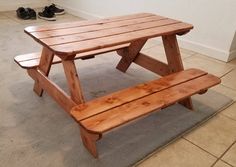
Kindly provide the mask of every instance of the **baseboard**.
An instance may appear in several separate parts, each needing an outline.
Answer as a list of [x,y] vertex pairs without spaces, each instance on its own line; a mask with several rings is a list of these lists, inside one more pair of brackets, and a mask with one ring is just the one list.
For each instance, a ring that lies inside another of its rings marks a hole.
[[200,53],[213,58],[226,62],[230,61],[229,58],[230,53],[227,51],[222,50],[205,45],[200,43],[184,39],[180,39],[182,38],[178,39],[179,45],[183,48],[184,48]]
[[5,4],[1,4],[0,9],[0,11],[10,11],[15,10],[20,7],[23,6],[21,7],[26,7],[35,8],[42,7],[48,5],[48,1],[46,0],[44,1],[36,2],[36,1],[25,3],[17,3],[17,1],[13,3],[6,4],[5,2]]
[[94,15],[90,13],[80,10],[77,10],[79,9],[69,7],[64,4],[57,3],[57,5],[63,7],[68,13],[73,15],[76,16],[86,19],[91,20],[89,19],[94,19],[103,18],[102,16]]
[[236,49],[232,51],[230,51],[230,52],[228,61],[232,61],[230,60],[236,59]]

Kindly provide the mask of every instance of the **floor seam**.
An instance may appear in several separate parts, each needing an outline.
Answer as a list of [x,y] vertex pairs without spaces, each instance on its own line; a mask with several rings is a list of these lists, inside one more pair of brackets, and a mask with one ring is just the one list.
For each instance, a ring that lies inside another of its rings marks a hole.
[[[220,160],[224,162],[225,162],[225,161],[221,159],[232,147],[236,142],[236,140],[222,153],[224,154],[220,154],[222,155],[213,163],[211,167],[212,167]],[[227,162],[225,163],[233,167],[235,167]]]
[[234,70],[235,69],[232,69],[230,70],[221,76],[220,78],[222,78]]
[[205,152],[216,158],[218,158],[218,157],[206,150],[196,144],[184,137],[182,138],[184,139],[195,146],[199,148]]

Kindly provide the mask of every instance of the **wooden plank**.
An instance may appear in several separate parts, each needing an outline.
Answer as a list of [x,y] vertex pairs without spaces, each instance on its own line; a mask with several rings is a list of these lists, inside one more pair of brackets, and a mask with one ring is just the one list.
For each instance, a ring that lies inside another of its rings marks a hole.
[[142,48],[145,44],[147,40],[148,39],[141,39],[143,40],[138,40],[131,43],[129,47],[124,49],[123,54],[121,53],[122,58],[121,59],[118,64],[116,68],[121,71],[123,72],[127,72],[126,71],[134,60]]
[[[167,60],[170,73],[173,73],[178,72],[184,70],[184,69],[183,65],[179,48],[176,36],[175,34],[172,35],[162,36],[162,38],[166,55]],[[193,110],[193,106],[192,103],[191,98],[187,98],[180,102],[181,104],[190,109]]]
[[96,147],[96,141],[100,139],[103,136],[100,134],[93,134],[86,131],[88,130],[86,130],[82,127],[80,125],[80,133],[82,140],[82,141],[84,145],[92,155],[96,158],[98,157],[98,155]]
[[76,70],[75,64],[73,59],[71,60],[63,60],[62,62],[67,81],[71,96],[71,99],[77,103],[78,104],[84,103],[84,100],[80,83],[77,71]]
[[[14,60],[17,64],[23,68],[28,69],[37,67],[39,65],[40,57],[41,57],[40,53],[29,53],[31,54],[20,55],[15,57]],[[75,59],[83,59],[87,57],[88,56],[93,56],[109,52],[114,51],[118,49],[124,48],[129,46],[130,44],[126,43],[128,44],[119,45],[107,48],[100,49],[87,52],[86,52],[79,54],[76,55]],[[56,56],[55,55],[52,64],[54,64],[61,63],[61,59]]]
[[95,25],[86,26],[69,28],[63,29],[50,30],[39,32],[35,32],[31,33],[32,36],[39,39],[55,37],[62,36],[70,35],[74,35],[82,33],[91,32],[97,32],[101,30],[107,30],[115,28],[132,26],[133,25],[148,23],[161,21],[162,20],[168,20],[174,22],[179,22],[179,21],[168,19],[158,16],[149,16],[151,17],[139,18],[138,18],[130,20],[123,20],[116,22],[107,23]]
[[175,85],[180,84],[187,81],[201,76],[206,75],[206,72],[200,70],[194,69],[187,69],[189,70],[182,71],[178,73],[172,74],[160,79],[148,82],[149,83],[142,84],[119,91],[111,94],[91,101],[84,104],[79,105],[73,108],[72,112],[71,110],[71,115],[78,121],[80,121],[87,118],[105,111],[110,109],[132,101],[137,99],[151,94],[168,88]]
[[201,91],[209,88],[215,85],[220,83],[220,79],[212,75],[208,74],[198,78],[190,80],[181,84],[172,87],[142,98],[112,109],[84,120],[83,119],[80,123],[83,127],[89,131],[97,133],[103,133],[107,131],[116,127],[145,115],[154,111],[156,111],[166,107],[177,102],[182,99],[184,99],[197,93]]
[[89,40],[78,42],[69,43],[60,45],[50,46],[51,49],[58,55],[63,55],[63,56],[76,54],[93,50],[100,49],[113,46],[132,42],[132,41],[144,38],[148,39],[149,38],[157,37],[158,36],[172,34],[177,34],[175,33],[186,31],[194,27],[191,25],[184,23],[177,23],[179,24],[174,24],[170,25],[147,29],[134,32],[125,33],[125,34],[114,35],[112,36]]
[[134,63],[135,63],[148,70],[157,74],[161,76],[165,76],[169,74],[170,74],[168,65],[160,61],[146,55],[142,53],[139,53],[139,54],[134,61]]
[[39,26],[30,26],[25,28],[25,32],[29,33],[36,32],[46,31],[50,30],[61,29],[83,26],[96,25],[107,23],[115,22],[123,20],[129,20],[139,18],[143,18],[152,16],[156,16],[156,15],[148,13],[137,13],[139,14],[134,14],[125,16],[121,16],[113,17],[102,19],[81,21],[65,23],[56,24]]
[[[38,69],[46,76],[48,76],[52,63],[54,55],[54,53],[52,51],[45,47],[44,46],[42,52],[41,57],[39,63]],[[38,80],[35,80],[34,87],[33,89],[37,95],[42,96],[43,92],[43,90],[41,86],[40,85]]]
[[53,36],[55,35],[54,33],[50,34],[50,33],[48,34],[52,37],[40,39],[40,41],[46,45],[50,46],[55,45],[82,41],[94,39],[98,38],[105,37],[122,34],[126,33],[133,32],[146,29],[168,25],[179,23],[181,22],[169,19],[164,19],[166,20],[161,20],[143,23],[127,26],[121,26],[109,29],[105,29],[93,31],[89,31],[85,30],[87,32],[83,33],[79,33],[73,34],[74,33],[66,29],[64,29],[64,34],[67,33],[71,35],[69,35],[57,34],[57,36]]
[[72,101],[70,97],[59,87],[56,84],[49,80],[47,76],[46,76],[40,71],[36,69],[30,69],[26,71],[28,72],[28,74],[33,78],[31,79],[37,80],[39,81],[40,87],[41,87],[57,102],[65,111],[70,112],[72,108],[73,107],[77,105],[76,103]]

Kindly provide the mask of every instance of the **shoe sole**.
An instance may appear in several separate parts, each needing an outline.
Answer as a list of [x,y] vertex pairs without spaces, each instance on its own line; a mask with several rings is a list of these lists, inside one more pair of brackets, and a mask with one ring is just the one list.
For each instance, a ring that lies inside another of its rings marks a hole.
[[38,15],[39,18],[44,20],[51,21],[56,21],[56,18],[55,17],[51,18],[49,18]]
[[61,15],[65,14],[65,11],[58,13],[53,13],[56,15]]

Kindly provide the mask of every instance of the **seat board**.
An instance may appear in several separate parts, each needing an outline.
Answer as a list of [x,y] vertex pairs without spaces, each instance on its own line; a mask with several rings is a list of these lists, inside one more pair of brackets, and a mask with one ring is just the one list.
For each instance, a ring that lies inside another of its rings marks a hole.
[[107,111],[91,117],[87,119],[80,121],[80,124],[86,129],[91,132],[96,133],[103,133],[109,130],[133,120],[152,112],[166,107],[188,97],[200,92],[213,86],[220,83],[220,79],[212,75],[208,74],[188,81],[168,88],[137,100],[127,103],[115,108],[111,109]]
[[78,122],[82,120],[111,109],[138,99],[143,97],[168,88],[178,84],[180,84],[187,81],[207,74],[206,72],[200,70],[194,69],[190,69],[183,71],[163,77],[157,80],[151,81],[147,83],[138,85],[137,86],[128,88],[111,94],[97,99],[95,99],[84,104],[79,105],[73,108],[71,112],[72,115]]
[[[40,61],[41,53],[31,53],[29,54],[19,55],[15,57],[14,56],[14,61],[21,67],[27,69],[34,68],[38,66]],[[120,49],[125,48],[129,46],[128,42],[127,44],[119,45],[113,47],[96,50],[79,54],[76,55],[75,59],[83,59],[88,57],[93,56],[104,53],[114,51]],[[53,64],[61,63],[61,60],[56,55],[53,60]]]

